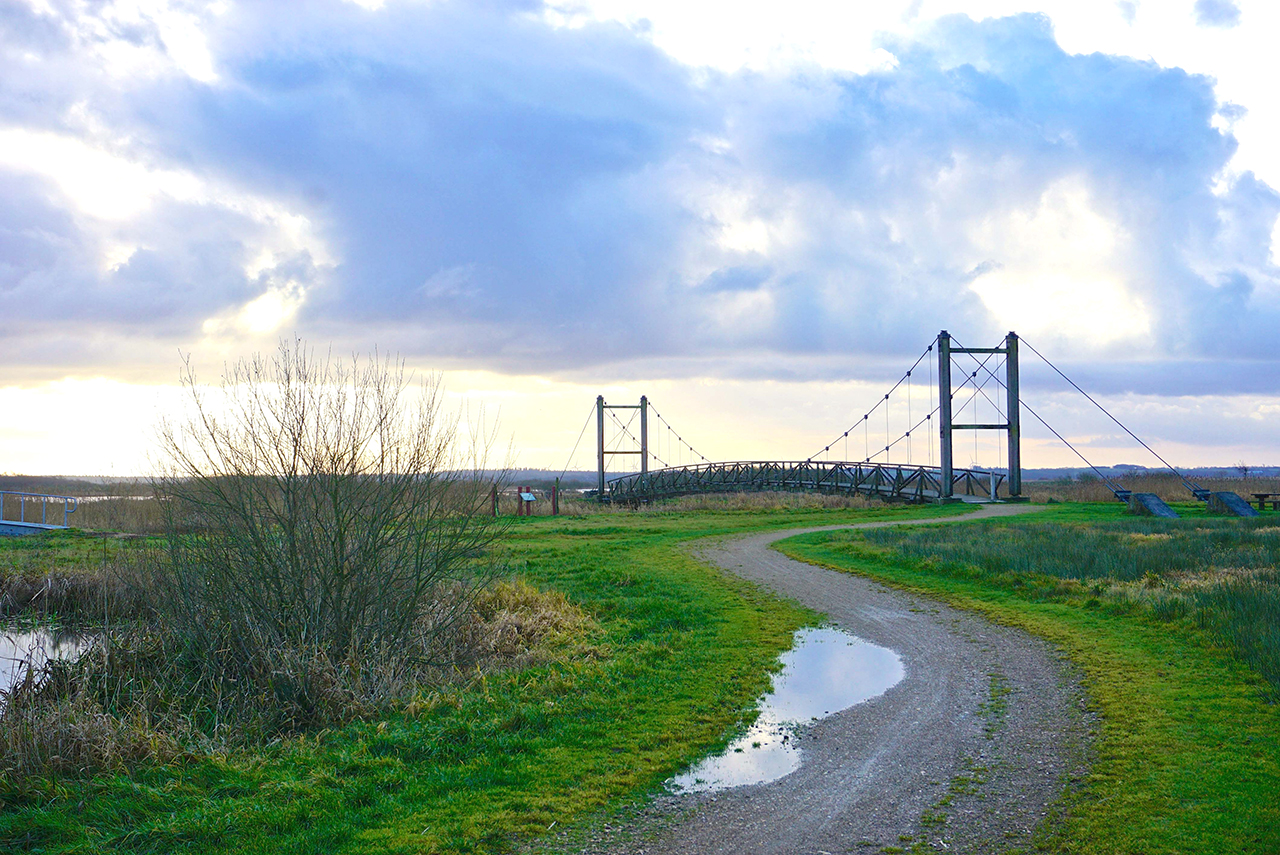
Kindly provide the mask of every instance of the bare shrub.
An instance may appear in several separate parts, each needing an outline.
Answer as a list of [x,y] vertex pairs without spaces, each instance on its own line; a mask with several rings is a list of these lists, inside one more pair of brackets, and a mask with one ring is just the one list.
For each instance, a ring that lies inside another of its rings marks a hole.
[[290,714],[292,726],[327,720],[334,695],[375,699],[408,682],[432,643],[419,635],[428,614],[432,633],[450,633],[469,607],[471,593],[486,576],[488,551],[505,524],[488,513],[489,480],[482,477],[489,441],[472,433],[469,448],[462,447],[459,416],[443,412],[438,378],[429,378],[414,395],[402,362],[375,358],[345,362],[317,356],[300,341],[284,342],[270,360],[258,355],[226,370],[217,396],[202,391],[188,363],[182,378],[191,395],[192,413],[188,421],[161,429],[164,473],[155,480],[156,499],[165,514],[166,543],[149,582],[160,622],[179,648],[176,652],[222,692],[253,687]]

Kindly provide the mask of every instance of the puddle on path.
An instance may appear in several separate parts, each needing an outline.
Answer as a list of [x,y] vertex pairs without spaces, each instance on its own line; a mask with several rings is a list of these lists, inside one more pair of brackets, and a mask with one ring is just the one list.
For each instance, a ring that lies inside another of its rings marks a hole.
[[773,690],[758,701],[760,713],[754,725],[721,754],[707,758],[667,784],[674,792],[706,792],[776,780],[801,767],[801,751],[795,743],[795,726],[819,719],[877,696],[901,680],[904,673],[900,658],[891,650],[871,644],[834,628],[810,628],[797,631],[792,649],[781,655],[782,671],[773,677]]
[[75,660],[92,644],[92,637],[80,634],[64,632],[52,632],[46,629],[25,630],[0,630],[0,707],[3,707],[3,696],[26,677],[28,669],[38,670],[51,659]]

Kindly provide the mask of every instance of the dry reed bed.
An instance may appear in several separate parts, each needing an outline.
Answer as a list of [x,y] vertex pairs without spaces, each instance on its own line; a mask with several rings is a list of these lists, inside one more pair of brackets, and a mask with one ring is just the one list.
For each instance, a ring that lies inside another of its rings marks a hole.
[[[1081,480],[1023,481],[1023,493],[1035,502],[1044,502],[1052,499],[1060,502],[1073,501],[1078,502],[1111,501],[1115,498],[1107,485],[1097,478],[1087,477]],[[1146,473],[1114,479],[1125,490],[1154,493],[1167,502],[1194,502],[1194,498],[1180,479],[1171,473]],[[1213,478],[1194,481],[1198,486],[1208,490],[1235,492],[1251,502],[1251,492],[1280,492],[1280,478]]]
[[137,619],[149,613],[146,599],[137,588],[127,583],[115,562],[110,566],[69,566],[49,569],[25,567],[15,562],[0,568],[0,621],[27,620],[55,620],[64,624],[78,625]]

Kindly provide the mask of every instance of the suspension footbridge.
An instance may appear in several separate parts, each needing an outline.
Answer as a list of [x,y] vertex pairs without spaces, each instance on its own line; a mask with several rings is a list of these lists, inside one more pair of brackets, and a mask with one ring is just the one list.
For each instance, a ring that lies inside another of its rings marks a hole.
[[[637,404],[610,404],[600,395],[595,402],[597,485],[592,495],[601,502],[634,505],[687,495],[774,491],[873,496],[896,502],[1023,501],[1021,462],[1022,412],[1026,411],[1093,471],[1117,499],[1156,516],[1177,516],[1162,500],[1150,493],[1132,493],[1104,473],[1020,397],[1019,354],[1021,344],[1176,475],[1192,496],[1223,512],[1246,516],[1257,513],[1237,494],[1208,491],[1188,479],[1042,354],[1012,331],[993,347],[964,347],[943,329],[875,405],[815,453],[802,460],[758,460],[714,462],[699,452],[642,396]],[[983,432],[1001,433],[999,467],[954,466],[956,432]],[[608,464],[617,456],[633,456],[639,465],[634,470],[608,478]],[[928,405],[917,419],[913,407],[922,372],[927,373]],[[893,436],[890,427],[890,408],[905,401],[905,429]],[[914,463],[912,451],[923,433],[930,462]],[[850,441],[863,440],[863,458],[847,460]],[[657,444],[650,442],[650,418],[660,430]],[[984,421],[977,417],[981,401],[994,416]],[[665,438],[669,457],[686,457],[688,462],[660,457]],[[877,423],[875,448],[871,446],[873,420]],[[883,445],[877,427],[882,417],[884,422]],[[967,412],[973,414],[970,421],[957,420]]]

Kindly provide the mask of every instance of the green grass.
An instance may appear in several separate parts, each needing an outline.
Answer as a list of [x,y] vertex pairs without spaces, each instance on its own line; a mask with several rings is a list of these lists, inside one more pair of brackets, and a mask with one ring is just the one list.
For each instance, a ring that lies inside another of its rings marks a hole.
[[106,560],[113,560],[127,545],[127,541],[117,537],[91,534],[71,529],[19,537],[0,536],[0,576],[15,573],[80,572],[93,572]]
[[915,562],[924,562],[949,575],[980,579],[1019,589],[1027,596],[1094,596],[1116,607],[1135,607],[1165,620],[1186,619],[1213,634],[1270,683],[1272,698],[1280,698],[1280,528],[1274,515],[1239,520],[1208,517],[1171,520],[1127,516],[1115,518],[1110,511],[1102,518],[1072,523],[1052,516],[1047,520],[1007,520],[984,523],[978,532],[950,527],[876,529],[859,535],[869,549],[882,548]]
[[[1130,553],[1124,532],[1188,537],[1188,559],[1161,539],[1141,541],[1161,548],[1164,559],[1181,567],[1217,555],[1237,559],[1252,552],[1240,544],[1255,537],[1248,522],[1125,520],[1108,507],[1062,507],[1032,517],[972,525],[813,534],[786,540],[777,546],[791,557],[861,574],[981,612],[998,621],[1023,628],[1055,643],[1082,670],[1087,691],[1100,716],[1095,762],[1084,786],[1067,799],[1059,819],[1046,828],[1040,845],[1054,851],[1100,853],[1280,852],[1280,709],[1266,701],[1270,685],[1242,659],[1243,651],[1224,642],[1190,615],[1170,620],[1135,598],[1124,597],[1123,578],[1145,587],[1143,558]],[[1110,554],[1081,558],[1084,543]],[[1075,559],[1081,561],[1077,576],[1069,575]],[[1121,583],[1119,594],[1107,585]]]
[[[592,616],[598,629],[556,662],[481,680],[465,680],[426,698],[420,709],[382,721],[362,722],[258,750],[93,778],[49,781],[42,794],[21,796],[0,784],[0,851],[69,852],[488,852],[583,816],[614,799],[647,790],[723,741],[746,717],[795,629],[817,616],[698,564],[679,547],[690,538],[771,528],[954,514],[962,508],[619,515],[519,520],[506,545],[513,571],[537,585],[560,590]],[[91,557],[96,540],[63,534],[51,545],[76,558]]]

